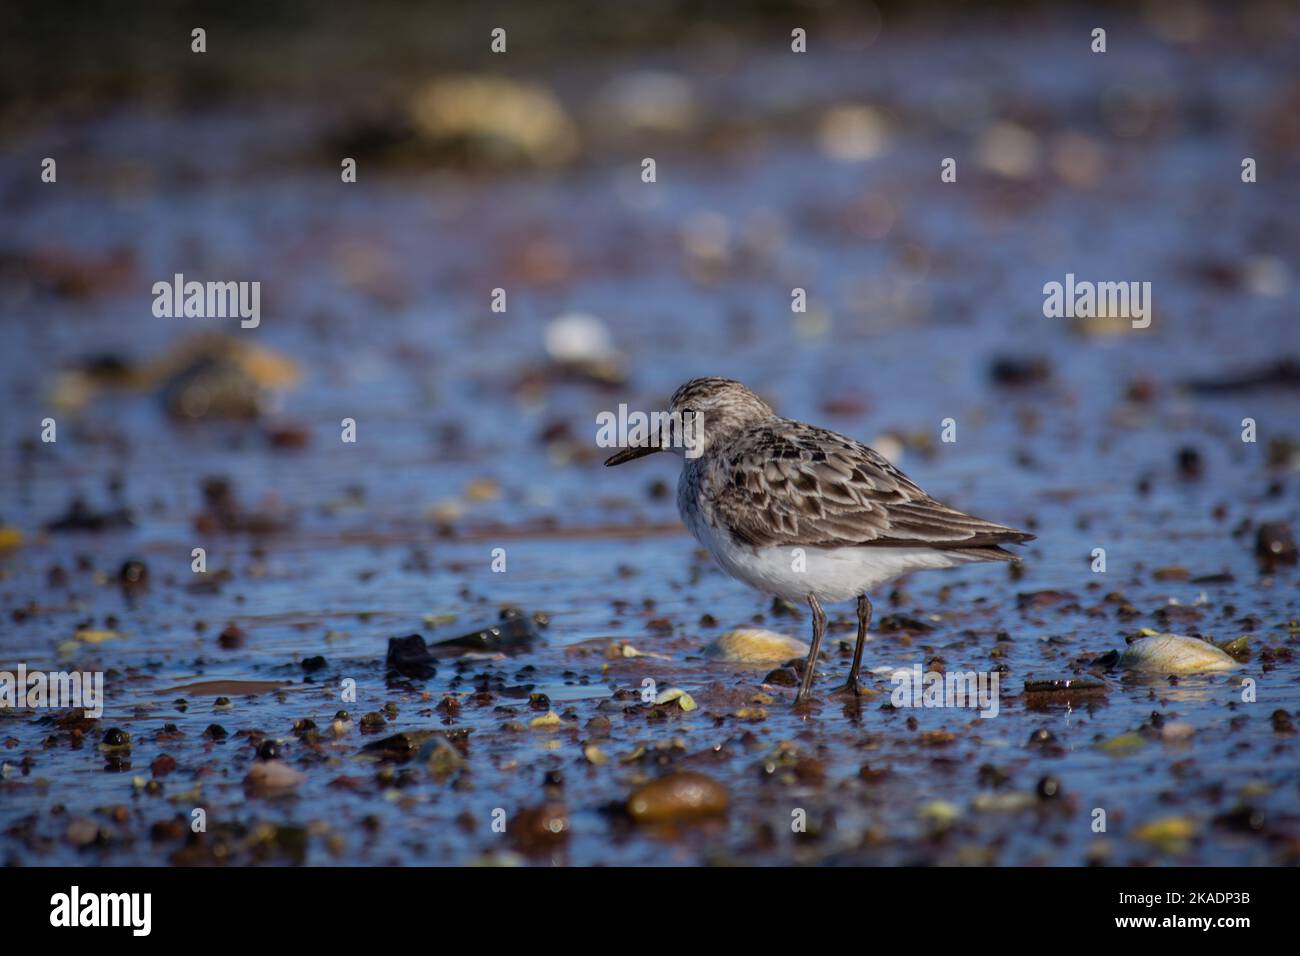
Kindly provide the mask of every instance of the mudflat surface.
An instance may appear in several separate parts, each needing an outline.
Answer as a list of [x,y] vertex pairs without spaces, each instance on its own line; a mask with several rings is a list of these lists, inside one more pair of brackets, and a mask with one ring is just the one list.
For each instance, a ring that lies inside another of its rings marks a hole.
[[[0,710],[0,861],[30,864],[385,863],[688,864],[709,863],[1286,864],[1300,855],[1296,565],[1258,559],[1259,525],[1296,522],[1296,369],[1295,263],[1299,260],[1295,49],[1241,38],[1205,59],[1138,25],[1104,57],[1086,52],[1086,25],[1063,23],[1010,31],[884,31],[867,49],[792,56],[779,40],[717,57],[634,53],[515,77],[500,98],[543,89],[564,116],[491,166],[497,148],[304,98],[186,111],[122,104],[97,116],[12,130],[0,167],[2,375],[0,522],[23,537],[0,555],[0,666],[104,671],[107,702],[98,722],[37,710]],[[738,377],[789,414],[867,440],[942,501],[1038,534],[1016,575],[1002,565],[918,574],[878,593],[862,698],[839,697],[855,631],[851,605],[835,606],[813,706],[797,712],[772,669],[707,659],[702,650],[727,629],[754,624],[807,640],[810,620],[723,576],[679,526],[668,455],[609,470],[594,439],[600,410],[657,407],[679,382],[703,373]],[[1091,663],[1147,629],[1247,643],[1236,671],[1141,679]],[[194,383],[175,350],[215,332],[288,363],[233,376],[238,418],[170,398]],[[1152,325],[1044,318],[1042,285],[1070,274],[1093,281],[1151,281]],[[151,286],[174,275],[262,282],[262,322],[153,316]],[[387,640],[418,633],[430,642],[496,625],[505,607],[538,624],[534,638],[505,652],[439,653],[432,678],[388,677]],[[895,668],[999,672],[999,712],[889,706]],[[727,795],[726,811],[686,822],[635,823],[625,807],[641,784],[685,770],[708,775]],[[552,322],[574,311],[597,317],[609,346],[580,335],[584,362],[560,362]],[[269,794],[246,781],[261,751],[302,775]],[[339,183],[339,158],[389,131],[390,149],[362,151],[357,184]],[[1025,683],[1079,677],[1101,682],[1086,693],[1025,693]],[[689,692],[696,708],[642,701],[644,680]],[[33,172],[42,156],[59,156],[59,184],[41,185]],[[1240,182],[1242,156],[1259,159],[1260,183]],[[958,182],[939,182],[945,156],[958,158]],[[657,183],[641,182],[643,157],[657,158]],[[129,747],[102,747],[112,728],[129,733]],[[44,417],[57,420],[57,443],[39,441]],[[808,312],[791,313],[793,288],[807,290]],[[492,289],[507,290],[507,311],[491,311]]]

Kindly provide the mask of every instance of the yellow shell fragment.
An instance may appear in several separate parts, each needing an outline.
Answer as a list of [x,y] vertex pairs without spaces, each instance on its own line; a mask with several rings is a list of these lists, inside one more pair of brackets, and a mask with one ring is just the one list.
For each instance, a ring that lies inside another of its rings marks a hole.
[[119,637],[117,632],[110,630],[81,629],[75,633],[75,638],[82,643],[95,644],[100,644]]
[[696,709],[696,704],[692,697],[686,692],[678,688],[671,688],[664,691],[657,696],[655,700],[655,704],[664,704],[676,700],[682,710],[688,712]]
[[560,717],[554,710],[550,710],[545,714],[537,717],[530,721],[530,727],[537,728],[555,728],[563,725],[563,721]]
[[1144,824],[1133,831],[1132,835],[1135,839],[1153,844],[1168,852],[1174,852],[1184,848],[1186,843],[1197,834],[1197,826],[1193,821],[1185,817],[1166,817]]

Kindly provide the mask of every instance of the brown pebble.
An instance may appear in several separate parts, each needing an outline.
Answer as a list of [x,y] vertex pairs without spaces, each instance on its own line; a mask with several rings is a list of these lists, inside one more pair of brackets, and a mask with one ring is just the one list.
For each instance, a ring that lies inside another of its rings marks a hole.
[[508,831],[516,848],[522,852],[534,852],[546,849],[567,839],[570,823],[566,807],[560,802],[550,802],[520,811],[508,825]]
[[150,766],[152,776],[156,778],[165,776],[175,770],[177,766],[176,760],[168,754],[162,754],[153,761]]
[[1280,564],[1297,564],[1297,546],[1289,526],[1282,522],[1260,524],[1256,536],[1255,552],[1260,561],[1268,566]]
[[1294,734],[1295,730],[1291,716],[1287,711],[1280,709],[1273,712],[1271,716],[1271,721],[1273,729],[1276,733],[1283,734]]
[[643,823],[661,823],[712,816],[725,813],[728,803],[727,789],[710,777],[698,772],[682,771],[669,774],[642,786],[633,792],[627,803],[628,813],[637,821]]
[[235,624],[231,623],[226,626],[218,636],[218,643],[224,649],[230,650],[240,648],[244,643],[247,636],[246,632]]

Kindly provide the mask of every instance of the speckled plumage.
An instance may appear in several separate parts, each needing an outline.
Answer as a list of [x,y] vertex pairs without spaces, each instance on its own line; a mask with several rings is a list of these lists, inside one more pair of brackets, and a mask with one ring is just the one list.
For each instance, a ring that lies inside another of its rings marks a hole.
[[965,514],[933,499],[883,457],[861,442],[822,428],[776,416],[771,407],[733,380],[709,378],[692,380],[675,392],[669,410],[701,413],[706,447],[702,456],[686,460],[679,488],[679,505],[685,517],[688,510],[697,510],[704,523],[727,530],[740,544],[751,546],[884,547],[926,546],[939,549],[982,549],[991,560],[1014,558],[996,546],[1033,540],[1034,535]]
[[[778,416],[771,406],[735,380],[702,377],[685,383],[673,396],[668,410],[697,425],[690,444],[672,422],[652,447],[624,450],[606,461],[613,466],[655,450],[672,450],[686,458],[678,484],[678,508],[686,525],[728,574],[754,587],[790,600],[806,600],[813,612],[813,642],[796,701],[807,698],[826,621],[820,602],[858,598],[858,638],[848,684],[854,694],[871,608],[867,592],[882,583],[909,571],[951,567],[972,562],[1016,560],[1002,545],[1032,541],[1034,535],[969,515],[936,501],[873,449],[838,433]],[[700,453],[694,457],[685,454],[687,444]]]

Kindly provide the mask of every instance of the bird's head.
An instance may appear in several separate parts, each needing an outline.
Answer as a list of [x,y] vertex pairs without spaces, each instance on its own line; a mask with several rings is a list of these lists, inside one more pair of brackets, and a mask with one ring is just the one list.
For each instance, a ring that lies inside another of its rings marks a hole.
[[705,377],[690,380],[677,389],[671,399],[666,413],[659,413],[657,427],[652,427],[649,443],[624,449],[606,459],[606,466],[614,466],[660,451],[669,451],[687,458],[695,458],[707,452],[708,448],[735,430],[776,415],[774,410],[764,401],[738,381],[717,377]]

